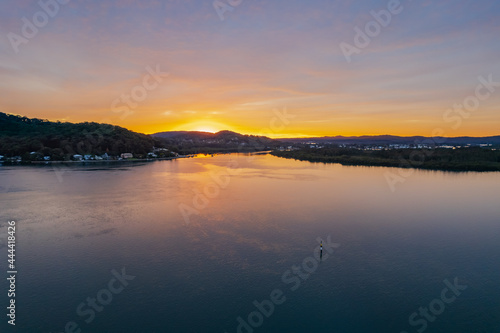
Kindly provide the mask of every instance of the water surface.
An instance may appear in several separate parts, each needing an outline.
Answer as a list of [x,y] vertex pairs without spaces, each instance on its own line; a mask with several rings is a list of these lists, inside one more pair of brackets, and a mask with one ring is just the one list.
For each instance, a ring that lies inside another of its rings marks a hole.
[[[5,273],[7,263],[6,232],[9,219],[17,222],[18,305],[16,331],[7,325],[5,318],[0,324],[1,332],[63,332],[67,322],[74,321],[83,332],[238,332],[238,316],[246,320],[257,309],[252,302],[269,300],[272,290],[279,289],[285,300],[255,328],[248,326],[255,332],[417,332],[424,324],[409,325],[409,317],[441,296],[446,280],[468,286],[426,326],[427,332],[498,332],[500,328],[500,226],[499,197],[500,173],[454,173],[418,170],[392,193],[384,176],[387,171],[396,169],[317,164],[282,159],[268,155],[231,155],[136,164],[17,167],[0,166],[0,235],[2,240],[0,267]],[[77,312],[78,306],[108,287],[113,272],[122,270],[134,277],[88,324]],[[283,278],[283,274],[313,257],[319,238],[327,242],[328,237],[340,245],[297,285]],[[3,279],[0,286],[5,306],[7,283]],[[239,332],[251,332],[246,327]]]

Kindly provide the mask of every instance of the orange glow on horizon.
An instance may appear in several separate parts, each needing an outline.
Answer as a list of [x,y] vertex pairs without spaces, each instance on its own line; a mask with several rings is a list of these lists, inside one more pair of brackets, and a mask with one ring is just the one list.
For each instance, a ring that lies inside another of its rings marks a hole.
[[216,133],[223,130],[227,130],[231,127],[224,124],[212,121],[205,121],[201,120],[199,121],[191,122],[174,127],[173,131],[196,131],[201,132]]
[[225,125],[221,123],[216,123],[204,121],[197,121],[180,125],[168,126],[170,125],[140,126],[129,124],[122,124],[118,125],[136,132],[148,134],[152,134],[160,132],[177,131],[194,131],[214,133],[225,130],[234,132],[245,135],[265,136],[273,139],[288,138],[308,138],[330,136],[368,136],[389,135],[406,137],[417,136],[432,137],[437,135],[433,132],[439,128],[443,130],[440,136],[449,137],[459,137],[463,136],[478,137],[496,136],[500,135],[498,127],[493,124],[484,127],[480,130],[473,128],[464,128],[461,130],[454,130],[450,128],[428,125],[408,128],[408,127],[393,129],[398,126],[387,126],[387,123],[364,123],[357,126],[349,124],[332,126],[329,128],[319,127],[309,128],[303,127],[299,124],[281,131],[274,132],[268,127],[255,127],[245,126],[238,124]]
[[162,119],[161,116],[155,116],[153,112],[149,114],[143,113],[138,117],[133,115],[124,119],[119,119],[115,117],[106,118],[94,115],[90,117],[86,115],[76,117],[72,115],[68,117],[45,117],[33,112],[13,112],[9,114],[16,114],[32,118],[46,119],[50,121],[65,121],[73,123],[90,122],[106,123],[122,127],[138,133],[151,134],[172,131],[197,131],[213,133],[226,130],[246,135],[266,136],[273,139],[288,138],[308,138],[328,136],[366,136],[389,135],[408,137],[413,136],[433,137],[435,129],[442,129],[442,137],[457,137],[464,136],[479,137],[496,136],[500,135],[498,128],[498,122],[481,120],[475,123],[464,122],[462,126],[456,130],[452,128],[450,124],[440,120],[436,121],[424,119],[410,124],[405,118],[365,117],[364,121],[355,118],[349,119],[335,119],[323,122],[312,122],[307,119],[294,120],[282,128],[280,123],[275,124],[279,130],[272,131],[268,113],[257,116],[247,116],[227,115],[214,117],[204,114],[182,116]]

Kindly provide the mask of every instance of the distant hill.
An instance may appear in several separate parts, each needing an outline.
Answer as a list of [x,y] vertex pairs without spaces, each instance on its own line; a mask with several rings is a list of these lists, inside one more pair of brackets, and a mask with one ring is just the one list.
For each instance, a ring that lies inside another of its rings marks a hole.
[[219,139],[223,140],[227,140],[236,139],[244,141],[251,138],[269,141],[274,141],[268,137],[260,136],[255,136],[240,134],[232,131],[224,130],[216,133],[205,132],[195,131],[177,131],[163,132],[152,134],[150,136],[154,137],[171,139],[172,138],[182,140],[205,140],[210,139],[215,140]]
[[206,134],[211,134],[213,133],[194,131],[172,131],[168,132],[161,132],[153,134],[150,136],[162,138],[167,138],[184,137],[192,135],[198,135],[202,138]]
[[[155,147],[164,147],[181,154],[232,152],[247,152],[267,150],[272,150],[286,145],[313,142],[320,143],[374,145],[409,144],[422,143],[431,139],[422,136],[402,137],[389,135],[350,137],[338,136],[310,138],[292,138],[275,140],[264,136],[245,135],[230,131],[221,131],[217,133],[182,131],[164,132],[147,135],[134,132],[118,126],[88,122],[83,123],[53,122],[47,120],[0,113],[0,155],[7,157],[22,156],[23,160],[35,159],[46,156],[50,156],[51,160],[67,160],[75,154],[83,155],[90,154],[101,155],[105,153],[116,156],[126,152],[131,153],[138,157],[144,156]],[[480,137],[437,138],[444,143],[451,145],[474,145],[485,144],[500,145],[500,136]]]
[[230,131],[225,130],[216,133],[189,131],[164,132],[152,134],[151,136],[162,141],[162,143],[174,151],[182,154],[203,153],[228,152],[243,152],[269,150],[276,148],[281,144],[281,142],[262,136],[245,135]]
[[[22,156],[24,160],[29,160],[31,155],[50,156],[52,160],[68,160],[73,154],[102,154],[117,155],[128,152],[138,155],[144,155],[151,151],[154,145],[161,145],[161,143],[148,135],[133,132],[118,126],[88,122],[82,123],[56,122],[40,119],[0,113],[0,154],[7,157]],[[29,154],[33,151],[37,154]]]
[[[421,136],[413,136],[407,137],[388,135],[380,135],[376,136],[331,136],[304,138],[286,138],[275,140],[265,137],[258,137],[259,142],[265,142],[270,145],[283,144],[289,143],[294,144],[313,142],[317,143],[346,144],[377,145],[402,144],[414,144],[433,140],[451,145],[465,145],[469,144],[473,145],[486,144],[500,145],[500,136],[480,137],[452,137],[454,138],[438,137],[433,138]],[[224,140],[237,139],[244,142],[250,138],[258,138],[253,136],[244,135],[229,131],[222,131],[217,133],[177,131],[175,132],[164,132],[152,134],[153,137],[168,139],[179,142],[182,141],[204,142],[208,140]]]
[[166,146],[171,147],[174,151],[182,153],[194,153],[232,151],[259,150],[273,149],[281,146],[292,145],[302,145],[306,143],[358,145],[380,145],[384,146],[391,145],[406,145],[431,143],[435,142],[439,144],[450,145],[476,145],[485,144],[500,145],[500,136],[482,137],[459,137],[451,138],[439,137],[433,138],[421,136],[402,137],[389,135],[348,137],[342,136],[331,136],[307,138],[288,138],[276,140],[265,137],[260,137],[245,135],[229,131],[222,131],[217,133],[178,131],[174,132],[164,132],[152,134],[153,137],[160,139]]
[[[279,139],[283,142],[294,143],[314,142],[318,143],[349,144],[378,144],[382,145],[393,144],[409,144],[418,143],[430,140],[430,137],[418,136],[405,137],[388,135],[380,135],[378,136],[353,136],[349,137],[341,136],[331,136],[308,138],[291,138]],[[452,138],[438,137],[434,138],[436,142],[443,142],[444,144],[455,145],[465,145],[470,144],[474,145],[483,144],[492,144],[496,145],[500,144],[500,136],[491,136],[489,137],[456,137]]]

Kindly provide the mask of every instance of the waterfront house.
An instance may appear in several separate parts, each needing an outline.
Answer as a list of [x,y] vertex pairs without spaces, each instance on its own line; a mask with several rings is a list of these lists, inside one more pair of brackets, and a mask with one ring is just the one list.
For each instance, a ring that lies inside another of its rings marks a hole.
[[122,153],[121,156],[122,160],[123,159],[133,158],[133,154],[131,153]]

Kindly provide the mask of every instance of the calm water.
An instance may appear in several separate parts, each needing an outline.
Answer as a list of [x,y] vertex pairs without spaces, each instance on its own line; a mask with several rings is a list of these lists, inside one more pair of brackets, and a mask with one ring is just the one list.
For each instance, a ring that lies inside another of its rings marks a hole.
[[[2,313],[1,332],[65,332],[66,323],[73,321],[84,332],[321,332],[376,333],[424,332],[500,332],[500,173],[454,173],[417,171],[392,193],[383,175],[390,169],[317,164],[280,159],[272,156],[224,155],[220,156],[140,164],[122,164],[61,167],[0,167],[0,225],[1,247],[0,268],[7,275],[7,220],[17,221],[17,313],[15,330],[6,323],[6,310]],[[261,315],[253,303],[259,301],[266,307],[276,289],[273,314]],[[313,257],[319,238],[324,240],[323,258],[320,263]],[[1,280],[2,309],[7,306],[7,281]],[[409,316],[431,305],[434,312],[414,315],[410,325]],[[115,277],[123,270],[130,278],[121,284]],[[466,290],[443,290],[455,281]],[[95,311],[86,301],[98,297]],[[328,235],[338,248],[328,248]],[[292,266],[298,266],[300,271],[291,271]]]

